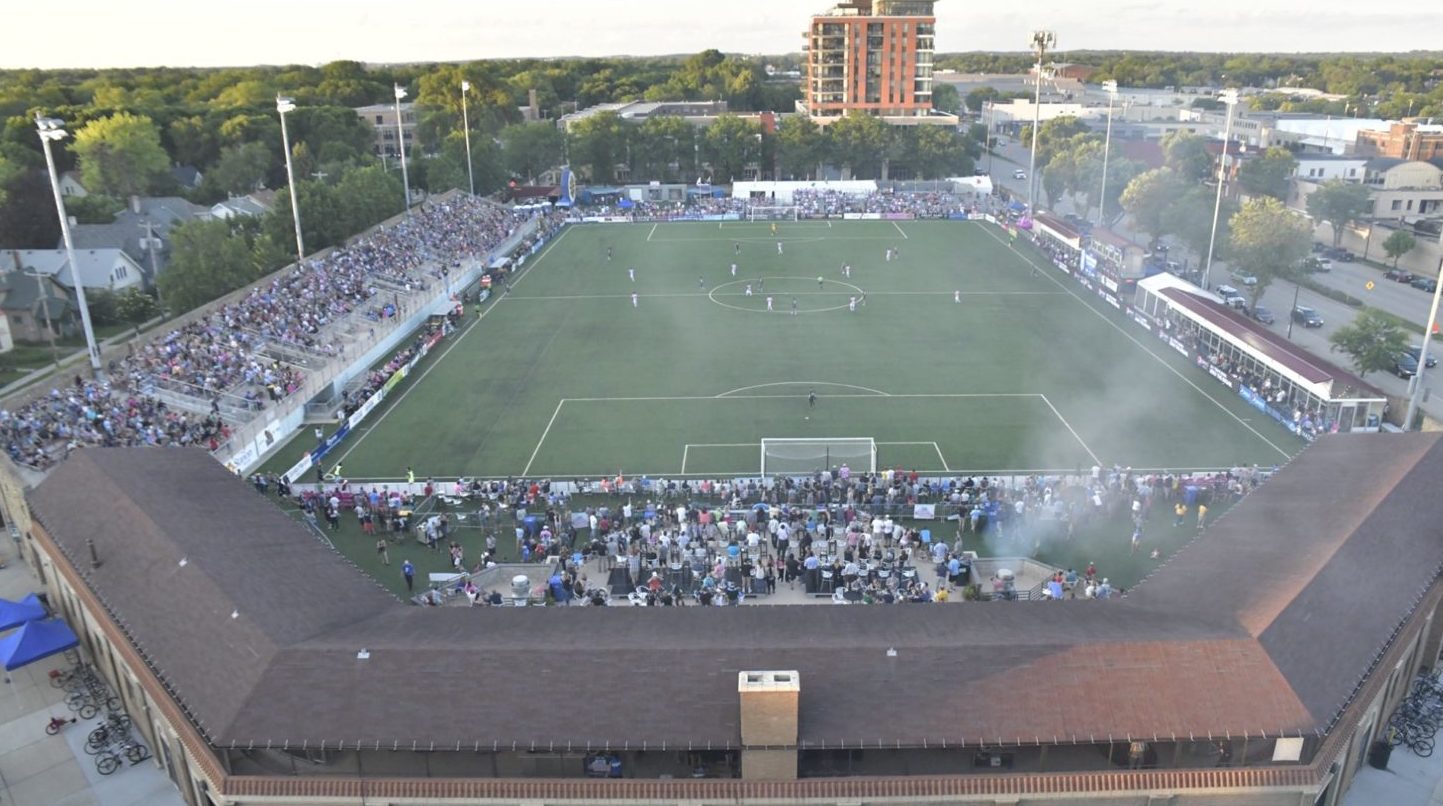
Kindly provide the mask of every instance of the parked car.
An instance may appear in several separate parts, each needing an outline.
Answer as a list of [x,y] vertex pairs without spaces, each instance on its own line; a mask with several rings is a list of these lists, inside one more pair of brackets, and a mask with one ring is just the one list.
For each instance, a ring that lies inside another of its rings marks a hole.
[[1020,169],[1018,169],[1013,171],[1013,178],[1015,179],[1024,180],[1028,178],[1026,172]]
[[1418,373],[1418,365],[1416,359],[1406,352],[1397,354],[1395,358],[1391,371],[1400,378],[1407,379],[1411,378]]
[[1413,273],[1395,268],[1385,272],[1384,277],[1387,279],[1402,283],[1411,283],[1417,278]]
[[1413,287],[1428,292],[1434,292],[1437,288],[1437,281],[1433,278],[1422,276],[1417,276],[1409,283]]
[[1310,256],[1303,259],[1300,265],[1301,270],[1306,273],[1325,273],[1331,271],[1331,261],[1327,258],[1315,256]]
[[1258,306],[1253,309],[1252,315],[1254,319],[1263,324],[1270,325],[1275,322],[1275,315],[1270,309],[1262,306]]
[[1244,272],[1233,272],[1230,277],[1244,286],[1252,286],[1258,284],[1258,277]]
[[1247,306],[1246,299],[1236,288],[1226,285],[1219,285],[1214,289],[1216,294],[1223,299],[1224,304],[1235,309],[1242,310],[1246,310]]
[[[1428,354],[1425,366],[1431,368],[1437,366],[1436,352],[1438,348],[1435,344],[1434,349]],[[1413,358],[1416,363],[1422,351],[1420,345],[1412,345],[1405,352]]]
[[1327,258],[1341,262],[1354,262],[1354,256],[1348,250],[1338,247],[1333,247],[1324,250],[1323,254]]
[[1291,317],[1294,322],[1301,324],[1306,328],[1320,327],[1325,323],[1320,314],[1315,309],[1305,306],[1296,306],[1291,313]]

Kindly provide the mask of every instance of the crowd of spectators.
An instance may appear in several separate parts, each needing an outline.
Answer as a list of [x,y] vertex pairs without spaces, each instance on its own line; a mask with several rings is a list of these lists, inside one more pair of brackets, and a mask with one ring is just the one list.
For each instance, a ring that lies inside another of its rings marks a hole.
[[[516,230],[525,216],[464,196],[422,205],[407,220],[376,230],[256,286],[239,297],[153,339],[132,344],[128,355],[110,362],[106,378],[61,389],[11,410],[0,410],[0,435],[12,460],[43,469],[75,447],[87,445],[216,444],[227,436],[218,403],[223,397],[237,409],[259,410],[296,392],[305,384],[305,371],[342,352],[338,323],[356,314],[374,322],[397,313],[400,294],[431,288],[466,260],[483,255]],[[172,410],[153,395],[161,388],[210,404],[211,416],[197,417]]]
[[944,218],[952,214],[970,211],[974,205],[967,198],[946,192],[898,193],[887,191],[876,191],[860,194],[831,190],[802,189],[792,192],[792,203],[798,207],[799,217],[806,218],[839,217],[849,213],[904,214],[920,218]]

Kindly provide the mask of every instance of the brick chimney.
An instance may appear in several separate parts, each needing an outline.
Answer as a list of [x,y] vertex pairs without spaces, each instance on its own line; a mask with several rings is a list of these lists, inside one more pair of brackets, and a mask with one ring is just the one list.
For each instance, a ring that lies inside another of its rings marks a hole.
[[743,671],[738,674],[742,752],[742,778],[749,780],[794,780],[797,776],[798,715],[800,684],[799,672],[794,671]]

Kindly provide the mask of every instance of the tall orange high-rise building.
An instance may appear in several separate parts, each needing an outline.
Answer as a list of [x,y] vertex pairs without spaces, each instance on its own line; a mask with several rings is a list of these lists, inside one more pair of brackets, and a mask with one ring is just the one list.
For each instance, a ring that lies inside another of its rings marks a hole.
[[839,117],[854,110],[873,115],[892,117],[924,116],[931,113],[935,20],[933,13],[934,0],[845,0],[827,12],[813,17],[805,37],[807,41],[807,66],[803,96],[807,113],[815,118]]

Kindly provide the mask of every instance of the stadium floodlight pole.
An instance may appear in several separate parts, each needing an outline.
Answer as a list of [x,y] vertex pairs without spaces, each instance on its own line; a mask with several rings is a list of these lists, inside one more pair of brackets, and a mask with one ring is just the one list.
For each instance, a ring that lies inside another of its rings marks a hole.
[[1423,387],[1422,380],[1426,367],[1431,336],[1437,324],[1437,316],[1440,304],[1440,295],[1443,295],[1443,259],[1440,259],[1428,320],[1424,333],[1418,358],[1418,367],[1412,382],[1413,386],[1410,392],[1409,401],[1402,427],[1404,431],[1411,430],[1418,406]]
[[286,123],[286,113],[296,110],[296,105],[293,98],[282,96],[278,94],[276,98],[276,102],[281,124],[285,161],[295,234],[298,261],[296,266],[300,267],[303,263],[305,253],[292,160],[292,156],[288,138],[288,129]]
[[405,195],[405,210],[408,215],[411,207],[411,198],[407,168],[406,153],[406,148],[401,107],[401,100],[407,96],[407,91],[398,84],[394,84],[394,89],[396,120],[398,143],[403,179],[403,187]]
[[1239,92],[1234,89],[1224,89],[1219,98],[1227,107],[1223,146],[1219,162],[1218,185],[1213,219],[1206,262],[1203,274],[1204,288],[1208,289],[1212,287],[1210,273],[1215,251],[1215,243],[1226,176],[1231,125],[1235,108],[1239,99]]
[[36,119],[38,133],[42,142],[63,239],[67,262],[71,270],[77,306],[79,310],[91,367],[98,374],[101,369],[101,356],[96,340],[86,299],[82,275],[76,260],[74,244],[51,146],[52,142],[63,140],[69,134],[63,127],[63,121],[53,118],[47,118],[37,114]]
[[1036,164],[1037,148],[1040,124],[1040,97],[1043,67],[1043,61],[1048,50],[1056,46],[1056,33],[1044,30],[1037,30],[1032,33],[1031,44],[1037,55],[1035,66],[1035,84],[1034,117],[1031,140],[1028,180],[1028,192],[1027,209],[1029,218],[1033,217],[1037,182],[1036,175]]
[[470,194],[474,197],[475,189],[471,150],[469,138],[469,121],[467,109],[467,99],[471,86],[469,80],[461,80],[464,142],[466,150],[466,157]]
[[1108,108],[1100,193],[1099,198],[1098,227],[1104,226],[1105,215],[1107,176],[1114,103],[1118,94],[1118,83],[1114,80],[1104,81],[1102,86],[1108,94]]

